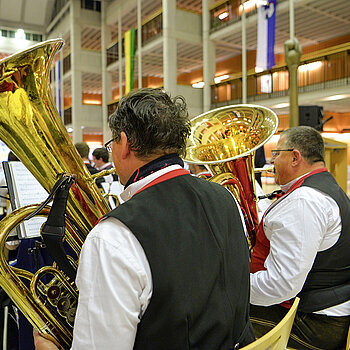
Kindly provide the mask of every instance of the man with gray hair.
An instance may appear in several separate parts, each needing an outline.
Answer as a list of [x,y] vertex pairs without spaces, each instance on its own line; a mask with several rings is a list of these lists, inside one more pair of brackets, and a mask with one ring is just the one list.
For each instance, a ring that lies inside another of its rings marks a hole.
[[[160,89],[143,88],[131,92],[120,99],[117,109],[108,119],[113,138],[105,144],[106,149],[110,149],[120,182],[126,187],[121,195],[124,202],[105,216],[87,236],[80,255],[76,282],[80,293],[74,327],[72,350],[185,350],[227,350],[245,346],[255,339],[249,317],[249,250],[238,205],[230,192],[220,185],[192,176],[183,167],[183,160],[179,157],[185,154],[190,128],[186,103],[182,96],[172,97]],[[36,335],[36,350],[57,349],[45,339]]]
[[257,235],[257,242],[252,255],[251,266],[251,318],[257,336],[264,334],[280,321],[287,312],[294,298],[298,296],[300,300],[299,308],[293,326],[288,346],[298,349],[339,349],[345,346],[350,319],[350,200],[325,167],[324,158],[324,144],[321,134],[311,127],[301,126],[286,130],[282,133],[276,147],[272,152],[272,163],[275,168],[275,180],[282,190],[281,196],[269,207],[265,213]]

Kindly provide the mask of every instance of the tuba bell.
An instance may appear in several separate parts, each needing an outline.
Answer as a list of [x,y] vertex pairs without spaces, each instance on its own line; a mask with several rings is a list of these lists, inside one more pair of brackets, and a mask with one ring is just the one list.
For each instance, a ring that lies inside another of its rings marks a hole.
[[242,105],[227,106],[209,111],[196,117],[191,120],[191,134],[188,140],[185,161],[191,163],[205,165],[209,167],[213,175],[209,180],[225,186],[234,194],[242,210],[247,229],[249,246],[253,248],[259,223],[257,211],[255,189],[254,158],[256,150],[267,142],[276,132],[278,125],[277,115],[271,110],[265,107],[253,105]]
[[[74,175],[75,181],[70,190],[66,209],[67,219],[65,239],[77,256],[88,233],[102,216],[110,210],[106,202],[75,148],[61,120],[52,98],[49,81],[49,70],[56,52],[63,46],[63,40],[57,39],[38,44],[22,52],[10,56],[0,61],[0,138],[16,155],[49,194],[57,180],[65,174]],[[34,273],[9,266],[4,256],[5,243],[11,231],[29,215],[39,207],[39,205],[30,205],[13,212],[0,222],[0,285],[34,327],[44,334],[49,335],[56,344],[66,348],[70,348],[78,292],[75,282],[69,279],[56,265],[44,267]],[[50,208],[46,207],[40,212],[40,216],[47,216]],[[78,262],[72,261],[76,267]]]

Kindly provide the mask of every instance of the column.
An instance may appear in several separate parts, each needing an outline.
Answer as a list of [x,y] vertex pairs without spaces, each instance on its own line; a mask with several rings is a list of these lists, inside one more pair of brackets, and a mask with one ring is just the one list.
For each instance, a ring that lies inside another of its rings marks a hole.
[[177,94],[177,49],[175,32],[176,18],[176,1],[170,0],[162,0],[163,10],[163,83],[165,91],[166,91],[172,94]]
[[123,68],[122,49],[122,16],[121,9],[119,6],[118,15],[118,59],[119,79],[119,97],[121,98],[123,95]]
[[203,92],[203,112],[208,112],[211,108],[211,89],[210,82],[214,80],[216,69],[216,57],[215,46],[212,40],[210,40],[210,17],[209,4],[213,1],[207,0],[202,0],[202,19],[203,41],[203,79],[204,83]]
[[245,0],[242,0],[242,12],[241,16],[242,30],[242,103],[245,104],[247,103],[247,70],[246,49],[246,17],[244,5]]
[[[64,60],[63,47],[60,51],[60,63],[61,61],[60,68],[60,73],[61,77],[60,86],[60,93],[61,111],[61,117],[64,123],[64,62],[63,64]],[[60,37],[63,37],[63,35],[60,35]]]
[[74,143],[83,141],[83,135],[81,122],[82,110],[82,73],[80,69],[81,41],[80,14],[81,10],[80,6],[80,0],[71,0],[70,5],[70,21],[71,61],[71,86],[72,108],[72,117],[73,139]]
[[299,126],[299,117],[298,94],[298,79],[297,75],[298,67],[300,63],[300,59],[302,52],[298,39],[294,35],[294,7],[293,0],[289,0],[289,9],[290,31],[290,38],[284,43],[285,59],[288,68],[289,74],[289,114],[289,127]]
[[138,63],[138,88],[142,88],[142,22],[141,18],[142,8],[141,0],[137,0],[137,29],[138,27],[137,36],[138,56],[137,55]]
[[101,5],[101,53],[102,75],[102,118],[103,140],[105,144],[110,138],[111,133],[108,126],[108,102],[112,101],[112,80],[111,73],[107,69],[107,53],[106,49],[111,37],[109,28],[106,24],[106,13],[108,4],[106,0],[102,0]]

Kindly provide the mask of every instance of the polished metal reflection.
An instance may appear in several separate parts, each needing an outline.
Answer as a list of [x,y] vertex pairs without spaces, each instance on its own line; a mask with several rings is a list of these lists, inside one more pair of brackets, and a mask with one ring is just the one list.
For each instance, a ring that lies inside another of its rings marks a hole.
[[240,158],[253,152],[270,139],[277,129],[278,123],[278,119],[275,113],[271,110],[262,106],[250,105],[234,105],[216,109],[203,114],[191,120],[192,132],[187,144],[187,148],[186,161],[198,164],[215,164]]
[[[0,138],[15,154],[46,190],[50,192],[58,179],[64,174],[71,174],[75,176],[76,181],[71,188],[66,209],[68,218],[66,240],[78,256],[86,236],[101,217],[110,209],[76,150],[63,124],[53,101],[50,89],[49,70],[56,53],[63,45],[63,40],[50,40],[8,57],[0,61]],[[56,343],[66,348],[70,348],[78,292],[74,282],[69,280],[56,266],[42,268],[35,274],[9,266],[3,254],[5,243],[9,234],[15,226],[21,223],[24,218],[36,209],[38,204],[15,211],[0,222],[0,244],[2,252],[0,256],[0,285],[31,323],[43,333],[52,337]],[[43,281],[43,275],[51,277],[48,286]],[[44,208],[40,215],[47,215],[48,209]],[[24,280],[30,283],[29,289]]]
[[254,247],[258,223],[255,189],[254,162],[255,151],[269,140],[277,130],[278,124],[277,115],[271,110],[265,107],[253,105],[232,105],[213,110],[191,119],[191,134],[188,140],[185,161],[197,164],[208,165],[214,176],[209,180],[221,184],[229,188],[235,196],[242,209],[248,231],[250,247]]

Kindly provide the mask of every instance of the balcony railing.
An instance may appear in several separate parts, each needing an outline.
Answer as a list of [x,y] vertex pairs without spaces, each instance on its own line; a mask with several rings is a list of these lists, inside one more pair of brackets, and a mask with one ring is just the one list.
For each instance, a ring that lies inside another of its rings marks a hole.
[[82,8],[99,12],[101,12],[101,1],[91,0],[81,0],[81,8]]
[[72,107],[69,107],[64,110],[64,125],[67,125],[72,123]]
[[70,71],[71,67],[71,56],[70,54],[66,56],[63,60],[63,74],[64,74]]
[[[223,27],[236,22],[240,20],[242,12],[242,0],[226,0],[213,5],[215,6],[210,9],[210,25],[211,33]],[[246,16],[248,17],[257,13],[257,6],[255,2],[245,1],[245,8]],[[287,0],[278,0],[278,4],[279,4]]]
[[[317,91],[322,89],[348,85],[350,84],[350,53],[349,49],[344,49],[343,51],[334,53],[311,59],[302,61],[298,69],[298,82],[299,92]],[[261,100],[269,98],[275,98],[288,95],[288,70],[286,65],[260,73],[248,73],[247,78],[247,97],[249,102]],[[212,106],[217,107],[230,103],[240,103],[242,98],[242,77],[240,76],[218,84],[212,85]]]

